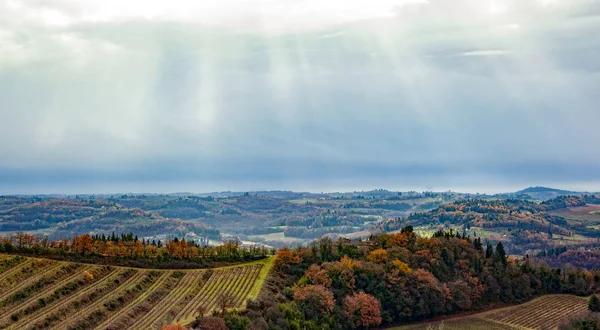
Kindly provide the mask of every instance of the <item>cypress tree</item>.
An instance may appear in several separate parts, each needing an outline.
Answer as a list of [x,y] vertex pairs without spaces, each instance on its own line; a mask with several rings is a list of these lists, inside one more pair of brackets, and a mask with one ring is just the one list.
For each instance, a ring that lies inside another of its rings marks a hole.
[[507,261],[506,254],[502,242],[500,242],[497,244],[495,257],[504,264],[506,264],[506,259]]
[[494,252],[493,249],[492,245],[489,243],[487,244],[486,253],[486,258],[490,258],[492,257]]
[[589,300],[588,307],[589,310],[593,312],[600,312],[600,300],[597,296],[596,294],[593,294]]

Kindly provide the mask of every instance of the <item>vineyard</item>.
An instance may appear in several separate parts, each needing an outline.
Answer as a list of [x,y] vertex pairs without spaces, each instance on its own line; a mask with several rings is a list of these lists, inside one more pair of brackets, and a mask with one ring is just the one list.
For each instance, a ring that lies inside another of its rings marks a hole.
[[75,263],[0,254],[0,329],[159,329],[163,326],[175,322],[185,324],[190,323],[201,313],[205,314],[225,308],[243,308],[247,297],[256,297],[271,265],[271,259],[223,268],[196,270],[163,270],[141,269]]
[[547,295],[539,298],[527,303],[521,305],[494,310],[469,316],[436,322],[393,328],[394,330],[423,329],[469,329],[474,330],[495,329],[504,330],[555,329],[564,321],[574,314],[587,310],[587,299],[580,297],[569,295]]

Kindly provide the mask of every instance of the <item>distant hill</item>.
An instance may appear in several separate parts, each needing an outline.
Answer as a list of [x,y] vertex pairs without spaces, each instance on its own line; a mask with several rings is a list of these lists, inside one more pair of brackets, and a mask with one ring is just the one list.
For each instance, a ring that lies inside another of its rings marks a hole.
[[513,194],[518,195],[527,195],[534,199],[539,200],[546,200],[565,195],[583,195],[583,192],[578,192],[558,189],[539,186],[531,187],[518,191]]

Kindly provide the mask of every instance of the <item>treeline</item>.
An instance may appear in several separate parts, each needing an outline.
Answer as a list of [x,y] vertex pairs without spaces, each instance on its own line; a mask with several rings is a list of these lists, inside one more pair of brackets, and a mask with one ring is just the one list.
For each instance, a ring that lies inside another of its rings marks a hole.
[[309,246],[278,251],[273,272],[258,300],[249,301],[247,311],[222,315],[226,324],[246,324],[236,329],[344,329],[367,328],[407,323],[460,312],[477,310],[496,303],[520,303],[542,294],[563,293],[589,295],[599,288],[600,275],[599,271],[551,269],[540,264],[533,258],[515,259],[508,256],[501,242],[496,245],[485,244],[478,238],[474,240],[461,234],[440,232],[430,238],[418,237],[410,227],[406,227],[399,234],[385,234],[360,242],[321,240]]
[[45,237],[38,237],[24,233],[17,234],[4,237],[0,237],[0,252],[27,254],[63,260],[92,263],[121,265],[148,268],[203,268],[219,263],[241,262],[261,259],[273,254],[275,250],[260,246],[243,247],[239,241],[234,240],[215,246],[208,246],[206,241],[194,242],[176,238],[164,242],[160,241],[139,239],[131,233],[118,236],[113,233],[109,235],[98,235],[92,236],[88,234],[76,235],[71,239],[52,241]]

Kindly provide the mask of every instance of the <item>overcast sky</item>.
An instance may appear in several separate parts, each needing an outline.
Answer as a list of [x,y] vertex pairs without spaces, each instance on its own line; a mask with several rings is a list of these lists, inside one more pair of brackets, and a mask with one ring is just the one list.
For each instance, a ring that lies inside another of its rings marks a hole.
[[0,0],[0,193],[154,192],[279,189],[322,191],[382,188],[399,189],[466,190],[488,192],[512,190],[538,184],[574,189],[600,190],[600,0],[205,0],[201,1],[163,0]]

